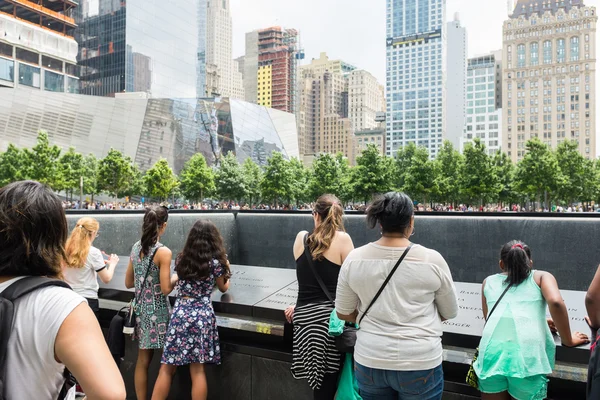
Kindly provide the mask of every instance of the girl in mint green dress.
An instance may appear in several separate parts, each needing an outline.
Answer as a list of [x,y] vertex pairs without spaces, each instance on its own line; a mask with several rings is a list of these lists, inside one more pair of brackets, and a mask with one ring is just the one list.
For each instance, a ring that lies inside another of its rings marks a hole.
[[571,334],[567,311],[554,276],[548,272],[532,270],[531,252],[527,245],[519,241],[511,241],[502,247],[500,265],[501,273],[490,276],[484,280],[482,288],[482,303],[485,318],[509,284],[507,294],[502,298],[485,326],[479,348],[479,356],[473,366],[479,380],[479,386],[483,400],[509,400],[513,398],[517,400],[544,400],[547,394],[547,376],[553,371],[555,360],[555,345],[546,317],[546,304],[548,306],[555,325],[561,337],[563,346],[575,347],[589,342],[587,336],[578,332]]

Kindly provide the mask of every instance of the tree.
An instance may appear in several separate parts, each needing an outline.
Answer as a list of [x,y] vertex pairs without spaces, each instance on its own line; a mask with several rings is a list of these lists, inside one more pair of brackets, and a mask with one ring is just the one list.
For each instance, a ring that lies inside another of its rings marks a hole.
[[500,190],[499,182],[492,164],[492,160],[488,154],[485,145],[481,142],[479,138],[475,138],[473,143],[467,143],[464,150],[464,164],[461,175],[461,185],[464,196],[471,202],[477,202],[482,205],[486,202],[496,199]]
[[502,203],[510,203],[516,200],[516,194],[514,190],[514,175],[515,171],[513,163],[506,153],[498,150],[493,158],[493,165],[495,169],[496,176],[498,177],[499,187],[498,200]]
[[278,152],[274,152],[268,160],[264,173],[263,179],[261,183],[262,198],[267,201],[271,202],[278,206],[282,200],[290,198],[290,194],[292,191],[292,173],[289,167],[288,162],[284,159],[282,154]]
[[262,172],[259,166],[254,162],[252,158],[247,158],[242,165],[242,171],[243,177],[245,184],[246,192],[244,197],[248,203],[252,206],[256,204],[259,200],[261,195],[260,186],[262,178]]
[[186,199],[198,202],[202,202],[205,197],[212,195],[215,190],[215,179],[213,170],[208,166],[205,158],[201,153],[197,153],[188,160],[180,173],[179,179],[181,192]]
[[564,141],[558,145],[555,153],[557,162],[561,172],[561,176],[558,183],[558,196],[561,200],[566,201],[569,205],[573,204],[576,200],[581,200],[583,193],[586,179],[585,170],[585,158],[579,153],[579,144],[574,141]]
[[290,199],[289,203],[291,204],[293,199],[298,205],[298,203],[307,201],[311,197],[308,192],[310,174],[298,158],[292,158],[288,163],[288,167],[290,170],[291,180],[292,178],[290,194],[289,192]]
[[98,159],[92,154],[90,154],[83,159],[83,165],[82,169],[83,177],[83,193],[91,195],[91,200],[93,203],[95,194],[99,193],[98,184]]
[[596,201],[600,197],[597,195],[600,190],[600,171],[598,167],[600,163],[597,161],[589,160],[585,159],[583,171],[584,181],[583,189],[580,201],[587,202]]
[[217,192],[220,199],[230,201],[232,200],[239,201],[245,197],[246,190],[243,173],[236,156],[233,152],[229,152],[228,154],[221,158],[220,164],[215,175],[215,183]]
[[25,155],[24,151],[12,144],[9,144],[7,150],[0,154],[0,188],[10,183],[28,178],[24,160]]
[[438,193],[438,188],[436,183],[437,179],[437,164],[433,161],[429,159],[429,151],[423,147],[418,147],[414,154],[411,162],[405,174],[403,190],[414,200],[419,201],[420,199],[423,203],[427,204],[430,199]]
[[515,185],[517,190],[532,199],[536,199],[540,204],[542,195],[556,192],[560,178],[560,170],[557,160],[555,156],[548,146],[541,142],[537,137],[527,142],[526,147],[527,152],[522,160],[517,166],[515,178]]
[[36,145],[30,150],[25,148],[24,152],[26,161],[27,176],[31,179],[47,185],[55,190],[60,189],[60,175],[58,171],[57,164],[61,151],[59,147],[55,145],[50,145],[47,131],[39,130]]
[[106,157],[100,161],[98,168],[98,186],[99,190],[107,192],[111,197],[123,196],[133,186],[132,183],[137,179],[135,170],[132,161],[129,157],[125,156],[119,151],[111,148]]
[[79,153],[75,152],[74,148],[70,147],[68,151],[62,155],[58,161],[59,183],[57,189],[64,190],[66,194],[70,195],[71,201],[73,198],[73,193],[80,188],[80,181],[84,173],[84,157]]
[[375,194],[389,192],[393,186],[392,179],[394,172],[394,168],[393,161],[381,155],[378,148],[374,145],[368,144],[366,148],[357,159],[357,164],[353,169],[352,177],[354,197],[367,202]]
[[397,174],[394,183],[397,189],[401,191],[404,190],[405,181],[407,176],[408,171],[414,158],[414,154],[415,154],[417,150],[417,146],[414,142],[410,142],[405,146],[401,148],[397,151],[395,161]]
[[460,199],[461,187],[461,179],[460,174],[463,168],[464,162],[463,156],[453,147],[452,143],[448,141],[444,141],[443,145],[439,152],[435,162],[437,173],[435,182],[438,192],[437,198],[442,202],[456,205]]
[[333,194],[341,198],[344,196],[344,186],[347,182],[347,178],[344,174],[348,172],[347,160],[342,156],[335,156],[325,153],[316,157],[313,163],[312,168],[309,185],[309,190],[311,197],[315,199],[324,194]]
[[143,179],[144,185],[148,196],[162,200],[166,200],[171,195],[173,191],[178,185],[177,179],[175,176],[166,159],[161,158],[148,170],[146,172]]

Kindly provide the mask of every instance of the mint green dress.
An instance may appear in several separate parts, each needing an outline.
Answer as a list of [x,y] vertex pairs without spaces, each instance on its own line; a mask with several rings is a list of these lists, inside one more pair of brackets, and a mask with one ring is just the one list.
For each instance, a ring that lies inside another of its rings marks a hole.
[[[510,288],[498,305],[485,326],[479,348],[479,356],[473,366],[479,379],[485,379],[497,375],[513,378],[524,378],[539,375],[547,375],[552,372],[555,362],[555,344],[546,319],[546,303],[540,288],[534,280],[534,270],[529,277],[518,286]],[[506,275],[499,274],[487,277],[484,292],[489,312],[506,287]]]

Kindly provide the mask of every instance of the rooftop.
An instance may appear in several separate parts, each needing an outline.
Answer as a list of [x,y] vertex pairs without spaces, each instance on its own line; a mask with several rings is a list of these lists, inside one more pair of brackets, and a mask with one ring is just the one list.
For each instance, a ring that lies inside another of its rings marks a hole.
[[521,16],[528,18],[534,14],[541,15],[547,11],[550,11],[553,15],[561,8],[567,12],[574,7],[581,7],[585,6],[583,0],[518,0],[511,16],[511,18],[517,18]]

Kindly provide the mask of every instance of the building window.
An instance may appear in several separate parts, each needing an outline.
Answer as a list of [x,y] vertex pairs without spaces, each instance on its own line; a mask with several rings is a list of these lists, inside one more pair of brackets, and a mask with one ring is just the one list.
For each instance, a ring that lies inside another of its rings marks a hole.
[[579,61],[579,37],[575,36],[570,39],[570,60],[573,61]]
[[557,39],[557,63],[564,63],[565,61],[565,56],[566,52],[565,45],[565,39]]
[[536,42],[530,44],[530,65],[533,66],[538,66],[539,64],[539,44]]
[[14,82],[14,62],[13,60],[9,60],[2,58],[0,58],[0,80],[11,81],[9,82]]
[[517,46],[517,58],[518,56],[517,67],[520,68],[525,67],[525,58],[526,60],[525,53],[525,45],[523,44],[521,44]]
[[63,62],[54,58],[46,56],[42,56],[42,63],[44,67],[45,68],[53,70],[59,72],[63,73]]
[[37,65],[39,65],[39,56],[37,53],[17,47],[16,50],[16,57],[18,60]]
[[67,92],[69,93],[73,93],[78,94],[79,92],[79,80],[75,78],[67,76]]
[[23,64],[19,64],[19,84],[36,88],[40,88],[40,68],[27,65]]
[[3,55],[12,58],[13,56],[13,46],[10,45],[2,42],[0,42],[0,55]]
[[544,64],[551,64],[552,62],[552,42],[548,40],[544,42],[543,46]]
[[44,76],[45,80],[44,85],[45,90],[49,91],[58,92],[64,92],[64,77],[63,75],[48,71],[43,71],[45,72]]

